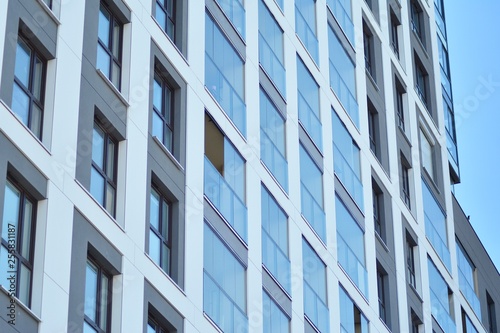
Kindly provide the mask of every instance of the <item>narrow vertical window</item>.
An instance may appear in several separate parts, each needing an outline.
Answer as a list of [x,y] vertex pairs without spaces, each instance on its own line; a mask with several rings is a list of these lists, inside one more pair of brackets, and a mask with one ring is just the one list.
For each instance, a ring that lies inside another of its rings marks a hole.
[[387,274],[381,267],[377,267],[377,290],[378,294],[379,312],[379,316],[382,321],[389,327],[390,327],[389,317],[389,313],[390,307],[388,303],[389,299],[388,294],[388,278]]
[[390,43],[391,47],[398,59],[399,59],[399,46],[398,29],[400,25],[400,24],[395,15],[391,10],[390,23]]
[[402,162],[401,166],[401,170],[402,174],[401,177],[401,181],[402,197],[404,202],[409,209],[411,209],[410,185],[409,172],[409,168],[410,169],[407,165]]
[[45,90],[46,62],[41,56],[22,36],[18,36],[16,51],[16,56],[14,72],[14,78],[12,102],[12,110],[20,119],[33,133],[37,138],[42,139],[42,128],[44,104]]
[[111,287],[112,281],[111,276],[104,271],[93,259],[89,258],[88,257],[86,266],[85,287],[84,318],[84,322],[83,333],[107,333],[111,332]]
[[92,141],[92,164],[90,182],[90,192],[95,199],[114,217],[116,208],[117,157],[117,143],[103,128],[100,124],[94,122]]
[[157,137],[170,152],[173,153],[173,118],[174,114],[173,110],[174,100],[173,101],[174,92],[167,82],[157,73],[155,74],[153,85],[153,108],[152,131],[152,135]]
[[406,238],[406,258],[408,278],[408,282],[415,290],[417,287],[416,281],[415,266],[415,257],[416,245],[412,239],[407,235]]
[[7,290],[12,289],[11,285],[12,281],[6,278],[10,275],[15,275],[15,290],[14,294],[25,306],[30,307],[33,267],[35,222],[36,212],[36,202],[25,192],[12,181],[7,180],[4,196],[4,213],[2,221],[2,230],[0,252],[0,258],[1,262],[0,269],[0,282]]
[[109,10],[105,4],[101,2],[99,11],[98,30],[97,62],[96,67],[102,71],[105,76],[109,79],[118,90],[121,90],[122,41],[123,25],[119,21]]
[[149,244],[149,255],[166,273],[170,275],[172,241],[171,237],[171,205],[169,202],[159,191],[152,186],[150,196],[150,221]]
[[162,28],[174,43],[176,42],[175,37],[175,30],[176,24],[175,20],[176,0],[156,0],[155,17],[156,21],[159,23]]
[[404,91],[398,88],[396,90],[396,101],[397,123],[399,128],[404,132],[405,132],[405,126],[404,105]]

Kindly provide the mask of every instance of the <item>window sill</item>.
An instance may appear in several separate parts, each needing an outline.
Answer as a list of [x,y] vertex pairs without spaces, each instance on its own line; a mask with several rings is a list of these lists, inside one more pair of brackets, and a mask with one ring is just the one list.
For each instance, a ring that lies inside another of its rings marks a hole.
[[[335,98],[336,98],[342,109],[347,116],[350,121],[351,122],[358,133],[361,134],[360,130],[358,126],[353,119],[348,111],[341,101],[340,98],[331,86],[330,84],[330,90],[333,94]],[[336,108],[334,108],[336,113],[338,113]],[[346,123],[343,120],[344,124]],[[357,104],[357,99],[356,102]],[[359,113],[359,108],[358,111]]]
[[[313,233],[323,246],[326,249],[328,249],[327,245],[321,238],[314,228],[310,223],[306,217],[301,213],[302,214],[300,214],[302,218],[306,223],[306,224]],[[325,222],[326,224],[326,220],[325,218]],[[326,225],[325,226],[326,228]],[[325,236],[326,238],[326,235]]]
[[[316,62],[306,46],[301,39],[297,33],[295,33],[297,39],[303,47],[303,48],[306,52],[306,53],[313,63],[318,71],[320,71],[319,65]],[[318,52],[318,57],[319,55],[319,50]],[[306,67],[307,68],[308,68],[307,64]],[[318,60],[319,62],[319,59]],[[312,76],[312,73],[311,74]],[[314,78],[314,75],[313,76]]]
[[[304,131],[307,136],[307,137],[312,144],[316,149],[320,156],[323,158],[324,156],[322,151],[317,144],[313,139],[309,133],[306,128],[298,118],[298,124],[299,122],[300,126]],[[323,134],[322,132],[321,134]]]
[[347,188],[342,181],[335,171],[334,172],[335,178],[337,179],[344,189],[345,191],[348,195],[352,202],[358,210],[361,215],[361,216],[365,217],[364,211],[363,210],[356,201],[355,199]]
[[179,49],[175,43],[171,38],[165,31],[161,26],[160,24],[152,14],[151,17],[153,21],[160,29],[170,43],[176,50],[181,57],[185,62],[188,66],[189,64],[189,63],[187,59],[180,49]]
[[[227,21],[233,29],[244,45],[246,46],[246,42],[245,39],[235,26],[232,21],[227,15],[225,11],[224,11],[219,3],[220,0],[215,0],[214,2],[220,11],[224,16],[227,20]],[[244,30],[243,32],[245,32]]]
[[52,10],[43,0],[36,0],[39,4],[53,21],[54,21],[55,24],[59,26],[61,25],[61,23]]
[[155,142],[160,148],[180,171],[184,172],[185,171],[183,167],[180,163],[175,157],[163,144],[156,136],[154,136],[152,137]]
[[396,124],[396,125],[401,133],[403,137],[406,141],[410,148],[412,148],[412,144],[409,137],[408,136],[405,130],[400,126]]
[[[268,79],[276,91],[283,101],[286,106],[287,102],[285,95],[284,97],[284,93],[279,90],[275,82],[269,73],[267,72],[259,60],[259,67]],[[286,81],[286,71],[285,73],[285,83]],[[267,93],[267,91],[265,88],[264,91],[265,89]],[[261,84],[262,86],[262,81]]]
[[90,197],[92,201],[94,201],[99,208],[105,213],[112,222],[121,229],[121,231],[125,233],[125,230],[109,212],[101,205],[85,187],[76,179],[74,179],[74,180],[86,194]]
[[40,318],[29,308],[15,296],[11,296],[8,290],[2,285],[0,285],[0,290],[10,298],[15,300],[15,304],[19,306],[25,311],[26,311],[28,315],[32,317],[37,323],[41,323],[42,322],[41,318]]
[[172,277],[167,274],[155,261],[151,258],[147,252],[144,252],[145,256],[151,261],[172,284],[185,296],[187,296],[185,292],[172,278]]
[[409,289],[413,290],[412,291],[421,303],[423,303],[423,301],[417,289],[412,285],[408,283],[407,285]]
[[337,261],[337,264],[340,269],[351,283],[353,287],[357,290],[359,294],[366,303],[368,306],[369,304],[369,302],[367,298],[363,293],[358,287],[354,281],[353,281],[349,275],[344,269],[340,263],[340,262]]
[[380,92],[380,89],[378,85],[373,76],[367,68],[365,68],[365,72],[367,77],[374,87],[374,89],[378,92]]
[[266,170],[271,177],[283,193],[286,197],[288,199],[289,199],[289,195],[285,189],[284,189],[280,183],[274,176],[267,166],[265,164],[263,160],[261,159],[260,161],[265,170]]
[[118,98],[126,107],[127,108],[130,106],[126,99],[122,94],[109,79],[100,69],[96,69],[96,70],[98,74],[106,83],[108,85]]
[[35,141],[39,143],[42,148],[46,151],[49,156],[53,156],[52,155],[50,151],[38,137],[25,125],[17,115],[4,101],[0,99],[0,104],[2,105],[14,116],[15,120],[21,124],[33,138]]
[[[274,276],[270,271],[265,265],[266,264],[262,263],[262,269],[267,272],[267,273],[271,278],[277,285],[281,290],[287,297],[290,301],[292,301],[292,297]],[[263,284],[263,288],[267,290],[264,285]]]
[[375,233],[374,231],[375,235],[379,242],[387,253],[390,253],[390,251],[387,245],[387,244],[379,234],[376,230]]
[[220,333],[224,333],[217,325],[209,316],[205,311],[204,309],[203,311],[203,315],[207,321],[211,324],[216,331]]

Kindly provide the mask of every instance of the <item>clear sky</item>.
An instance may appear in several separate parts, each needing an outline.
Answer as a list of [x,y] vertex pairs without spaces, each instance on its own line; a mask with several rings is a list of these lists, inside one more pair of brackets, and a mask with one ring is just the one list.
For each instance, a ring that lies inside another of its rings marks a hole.
[[500,30],[499,25],[500,1],[494,0],[467,1],[463,0],[445,0],[445,11],[448,35],[449,53],[453,88],[459,157],[461,176],[461,183],[455,187],[455,193],[466,215],[470,215],[470,220],[475,230],[496,266],[500,271]]

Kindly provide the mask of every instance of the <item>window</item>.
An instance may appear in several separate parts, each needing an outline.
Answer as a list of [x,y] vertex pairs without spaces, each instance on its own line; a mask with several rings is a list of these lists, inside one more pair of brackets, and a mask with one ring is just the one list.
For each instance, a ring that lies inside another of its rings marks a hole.
[[286,77],[285,76],[283,41],[283,31],[272,15],[267,7],[262,0],[259,0],[259,62],[282,96],[285,96]]
[[426,170],[427,174],[434,180],[435,179],[434,156],[434,146],[428,138],[424,132],[422,128],[420,128],[420,141],[421,161],[422,167]]
[[117,155],[118,155],[117,144],[98,122],[94,122],[92,141],[92,164],[90,182],[90,192],[94,198],[102,206],[114,217],[116,209]]
[[298,36],[316,64],[320,63],[319,62],[318,47],[318,42],[316,34],[316,0],[295,0],[295,29]]
[[16,51],[16,56],[14,74],[13,94],[12,99],[12,110],[20,119],[33,133],[38,139],[42,139],[42,128],[44,107],[45,91],[46,62],[37,51],[30,44],[23,36],[18,36]]
[[270,273],[287,292],[291,295],[290,261],[288,255],[288,217],[264,186],[263,185],[261,190],[262,206],[261,210],[262,214],[262,261],[264,265]]
[[263,291],[263,333],[289,333],[289,319],[280,308],[268,294],[266,291]]
[[321,333],[329,333],[329,315],[327,303],[327,281],[326,283],[327,273],[326,266],[320,258],[304,238],[302,242],[303,268],[304,300],[304,315]]
[[384,221],[384,217],[383,192],[372,177],[372,189],[373,211],[374,227],[376,232],[384,242],[386,242],[385,225]]
[[340,297],[340,330],[337,332],[348,332],[365,333],[369,333],[369,322],[361,311],[352,300],[342,286],[339,285]]
[[301,212],[312,228],[323,242],[326,243],[326,226],[325,215],[323,205],[323,176],[321,171],[301,143],[299,156],[300,158],[300,171],[301,193]]
[[360,210],[364,210],[363,187],[361,182],[360,149],[339,117],[336,112],[332,110],[333,151],[334,163],[334,173],[352,197],[360,209]]
[[173,110],[174,106],[174,92],[167,82],[163,79],[159,73],[155,73],[153,85],[153,108],[152,131],[152,135],[157,137],[169,151],[173,153],[173,118],[174,114]]
[[399,41],[398,34],[399,26],[401,25],[395,14],[394,14],[391,9],[390,18],[390,43],[391,47],[398,59],[399,59]]
[[388,292],[389,291],[388,284],[388,276],[378,262],[377,265],[377,286],[379,309],[379,316],[382,321],[390,328],[389,315],[390,310]]
[[411,206],[410,187],[410,168],[405,161],[404,162],[402,158],[401,163],[401,180],[400,178],[401,184],[401,195],[403,200],[407,207],[411,210]]
[[429,281],[430,287],[431,312],[434,318],[438,323],[444,332],[456,332],[456,327],[453,318],[452,294],[446,282],[430,258],[428,258]]
[[415,259],[415,251],[417,250],[417,246],[414,240],[407,234],[406,237],[406,255],[407,271],[407,275],[408,283],[416,290],[417,288]]
[[88,258],[86,266],[85,287],[84,320],[84,324],[83,333],[106,333],[111,332],[111,304],[112,282],[112,277],[103,270],[92,258]]
[[247,241],[247,208],[245,202],[245,161],[238,151],[230,141],[219,129],[213,120],[206,113],[205,118],[205,153],[204,176],[204,194],[210,202],[222,215],[226,221],[241,239],[245,242]]
[[286,134],[285,129],[285,120],[281,114],[276,108],[265,92],[261,87],[260,92],[260,125],[261,159],[277,181],[284,190],[288,192],[288,166],[286,158],[285,139]]
[[364,52],[365,64],[365,68],[368,73],[374,80],[376,79],[375,74],[375,69],[374,64],[375,66],[374,49],[374,39],[373,35],[367,26],[365,22],[363,22],[363,32]]
[[105,3],[101,2],[100,5],[98,29],[97,63],[96,67],[102,71],[105,76],[109,79],[119,91],[121,88],[121,76],[122,54],[122,43],[123,25],[110,11]]
[[477,329],[474,326],[468,315],[466,313],[464,309],[462,307],[462,318],[463,332],[466,333],[478,333]]
[[401,85],[397,85],[396,88],[396,108],[397,124],[400,129],[405,133],[405,124],[404,105],[404,97],[405,91],[399,86]]
[[147,332],[145,333],[169,333],[170,331],[165,328],[158,323],[153,316],[149,315],[148,317]]
[[423,12],[420,6],[417,2],[418,1],[412,1],[411,6],[410,4],[411,16],[411,27],[422,43],[423,44],[425,45],[424,35],[424,31]]
[[496,310],[495,304],[488,292],[486,292],[487,302],[487,308],[488,322],[489,328],[488,332],[491,333],[497,333]]
[[302,126],[318,149],[322,150],[322,126],[320,118],[319,93],[319,87],[312,75],[300,58],[297,57],[297,64],[298,108],[299,120]]
[[152,185],[150,196],[150,220],[149,243],[149,256],[168,274],[170,274],[170,268],[172,244],[172,231],[171,220],[172,216],[171,211],[171,203]]
[[246,314],[246,269],[233,253],[216,234],[206,222],[204,225],[204,252],[203,307],[204,311],[217,326],[224,332],[248,332],[248,320]]
[[458,239],[457,238],[456,245],[457,257],[457,261],[459,280],[459,284],[460,290],[471,307],[478,316],[481,314],[481,308],[476,289],[476,268],[475,266]]
[[16,184],[13,180],[7,179],[4,196],[4,212],[2,224],[2,231],[0,251],[0,258],[1,262],[0,270],[1,274],[0,279],[0,283],[9,291],[12,280],[6,279],[10,274],[15,275],[15,290],[14,295],[27,307],[31,307],[31,302],[34,248],[35,234],[36,210],[36,203],[33,198]]
[[355,43],[355,39],[354,26],[352,19],[352,0],[341,0],[343,1],[335,0],[327,0],[328,7],[334,16],[339,25],[340,25],[350,44],[354,47]]
[[342,105],[353,121],[355,125],[359,128],[359,113],[356,97],[355,68],[355,64],[348,54],[330,25],[328,31],[329,47],[329,65],[330,85],[336,95],[340,101]]
[[380,145],[379,138],[379,116],[378,112],[369,98],[367,100],[368,119],[369,129],[370,149],[380,162],[381,159],[381,153],[379,145]]
[[156,0],[155,17],[156,20],[175,44],[176,40],[175,35],[176,21],[175,17],[176,15],[176,10],[177,0]]
[[416,62],[415,69],[415,78],[416,80],[415,85],[416,91],[419,97],[427,109],[429,107],[428,102],[429,102],[428,97],[428,75],[424,68],[421,64],[417,63]]
[[206,12],[205,48],[205,85],[212,95],[242,134],[246,135],[246,107],[244,99],[244,63],[230,42],[225,36],[209,14]]
[[52,0],[43,0],[44,3],[50,8],[52,8]]
[[413,310],[412,308],[411,310],[411,323],[410,321],[411,329],[411,333],[419,333],[420,331],[420,327],[424,326],[423,325],[421,320],[420,319]]
[[233,26],[243,39],[245,38],[245,17],[244,0],[215,0],[219,5],[232,24]]

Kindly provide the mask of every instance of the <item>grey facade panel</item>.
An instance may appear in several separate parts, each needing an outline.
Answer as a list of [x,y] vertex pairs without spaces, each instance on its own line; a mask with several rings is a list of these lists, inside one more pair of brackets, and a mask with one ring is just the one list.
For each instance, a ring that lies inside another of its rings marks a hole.
[[261,89],[263,89],[276,108],[280,113],[282,117],[286,120],[287,118],[286,101],[284,97],[278,90],[274,84],[264,70],[262,66],[259,66],[259,81]]
[[[0,332],[5,333],[34,333],[38,332],[38,320],[35,318],[20,305],[17,303],[11,303],[11,298],[2,290],[0,293],[0,307],[2,310],[0,313]],[[12,314],[12,317],[7,316],[10,314]],[[12,308],[12,311],[15,313],[10,313]]]
[[143,332],[147,333],[148,316],[152,315],[157,322],[164,328],[169,330],[169,332],[178,333],[184,332],[184,319],[182,315],[164,298],[160,294],[148,280],[144,280],[144,302],[143,323],[144,327]]
[[290,298],[277,283],[264,267],[262,270],[262,281],[263,287],[266,291],[279,306],[289,318],[292,318],[292,302]]

